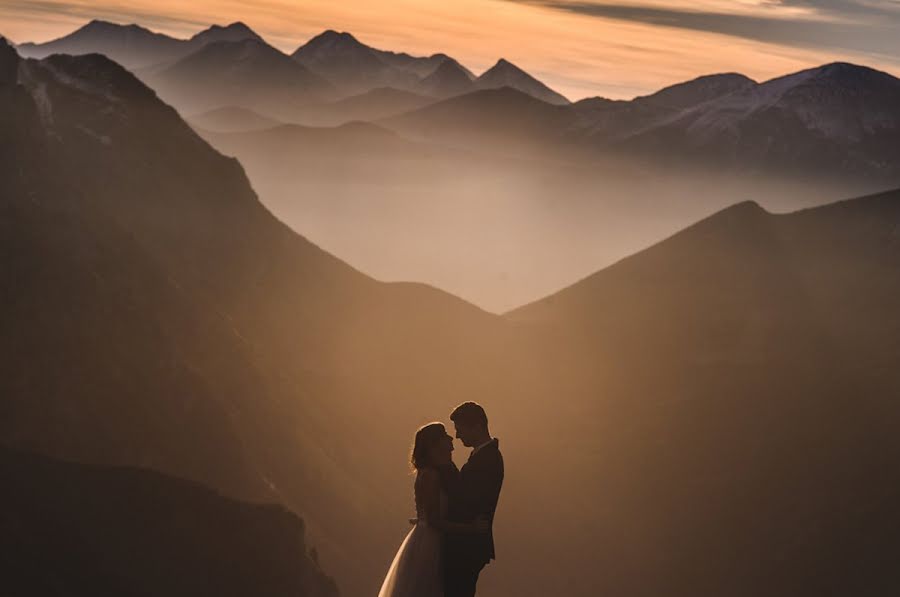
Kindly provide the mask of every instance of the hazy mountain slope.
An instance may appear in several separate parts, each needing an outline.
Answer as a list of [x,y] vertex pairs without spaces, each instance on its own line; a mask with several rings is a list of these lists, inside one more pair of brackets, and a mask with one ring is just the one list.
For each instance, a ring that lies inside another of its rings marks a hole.
[[292,54],[293,60],[330,81],[346,94],[355,95],[377,87],[393,87],[403,89],[410,89],[418,79],[414,73],[397,68],[383,61],[375,50],[361,43],[349,33],[329,30],[311,39]]
[[100,20],[92,20],[88,24],[61,38],[44,43],[22,43],[17,49],[24,57],[43,58],[52,54],[78,54],[101,53],[120,63],[129,67],[143,67],[175,58],[182,52],[182,41],[169,36],[152,32],[138,25],[120,25]]
[[[129,119],[176,118],[167,109],[145,109],[147,104],[159,106],[149,91],[112,63],[98,55],[77,59],[60,56],[43,62],[20,62],[12,50],[0,47],[2,70],[3,186],[4,339],[2,359],[5,415],[0,423],[5,441],[78,459],[151,466],[203,481],[238,495],[259,496],[268,490],[245,458],[239,437],[230,419],[230,399],[258,383],[250,367],[240,380],[226,375],[221,381],[237,384],[231,390],[199,372],[201,362],[211,368],[236,357],[230,331],[210,323],[210,315],[184,302],[178,285],[135,239],[125,219],[99,209],[104,185],[110,199],[123,192],[137,200],[157,195],[165,176],[139,191],[128,185],[154,169],[135,161],[113,176],[108,169],[115,159],[132,160],[143,139],[129,131]],[[183,175],[171,175],[174,202],[199,190]],[[218,339],[220,350],[204,349],[200,356],[192,335],[205,333]],[[106,110],[114,98],[131,98],[130,109]],[[184,156],[209,154],[197,142],[181,149]],[[196,178],[202,177],[204,159],[194,162]]]
[[474,74],[463,66],[453,58],[442,53],[433,54],[427,57],[413,56],[406,53],[373,49],[377,56],[384,62],[399,69],[414,73],[420,79],[427,77],[434,72],[441,66],[448,63],[462,70],[469,80],[474,80]]
[[380,121],[384,125],[410,138],[452,146],[458,146],[510,155],[548,153],[558,149],[555,145],[563,140],[567,128],[576,121],[576,115],[568,107],[552,105],[510,87],[479,91],[448,99],[402,115]]
[[338,594],[332,580],[323,574],[308,552],[303,522],[280,506],[251,504],[234,501],[194,483],[143,470],[126,468],[104,468],[63,462],[1,448],[0,465],[6,488],[0,499],[0,569],[5,593],[38,596],[85,595],[152,595],[189,596],[204,594],[243,596],[294,596],[331,597]]
[[[352,595],[371,591],[409,511],[406,460],[408,437],[423,415],[437,417],[486,375],[473,364],[483,360],[497,319],[437,290],[410,284],[383,285],[362,275],[291,232],[259,205],[238,163],[215,152],[147,88],[119,66],[98,55],[20,62],[9,48],[2,56],[3,144],[4,226],[2,258],[10,275],[4,276],[3,401],[0,437],[17,446],[87,461],[148,466],[202,481],[235,495],[276,496],[304,516],[325,563]],[[371,439],[367,458],[358,458],[360,436]]]
[[[773,179],[751,179],[694,167],[660,169],[639,161],[587,152],[572,140],[581,123],[580,106],[552,107],[510,89],[457,97],[396,118],[402,124],[386,135],[395,118],[371,127],[360,125],[323,129],[289,126],[275,131],[233,135],[203,134],[219,151],[239,158],[262,202],[290,227],[364,271],[382,280],[414,280],[432,284],[494,312],[502,312],[553,292],[668,235],[710,213],[749,196],[766,197],[768,208],[794,209],[851,196],[860,190],[831,184],[827,189]],[[557,121],[561,129],[543,126]]]
[[[896,549],[898,475],[888,464],[900,457],[900,444],[892,430],[900,415],[896,401],[900,380],[892,364],[900,357],[900,320],[893,306],[900,296],[896,227],[900,224],[900,191],[785,215],[772,215],[750,202],[730,208],[561,292],[510,314],[508,319],[543,335],[545,348],[535,358],[548,373],[548,382],[536,393],[569,398],[566,404],[554,403],[559,424],[543,431],[566,439],[541,451],[586,455],[554,463],[554,480],[578,479],[578,495],[567,503],[566,513],[602,509],[583,532],[573,528],[570,544],[595,546],[594,556],[576,557],[568,573],[593,564],[619,573],[603,578],[607,595],[783,594],[812,595],[895,591],[900,580],[891,570],[888,554]],[[568,524],[554,517],[549,526]]]
[[704,103],[733,93],[745,91],[753,88],[758,84],[751,79],[739,73],[726,73],[698,77],[692,80],[666,87],[650,95],[635,98],[635,102],[654,105],[675,110],[681,110],[694,107]]
[[730,73],[705,76],[667,87],[655,93],[628,101],[621,100],[615,101],[602,98],[590,98],[574,103],[572,107],[580,116],[580,135],[587,136],[593,143],[612,144],[677,117],[685,111],[727,95],[752,88],[756,83],[743,75]]
[[217,132],[241,132],[271,128],[285,123],[263,116],[248,109],[235,106],[227,106],[191,116],[187,119],[193,128]]
[[[307,127],[299,125],[284,125],[264,130],[217,134],[204,131],[201,135],[226,155],[238,156],[248,164],[265,163],[293,168],[300,166],[306,161],[323,162],[341,155],[348,161],[356,157],[365,155],[378,156],[387,161],[394,159],[410,159],[421,154],[421,145],[411,142],[388,130],[369,123],[355,122],[336,127]],[[314,176],[321,163],[313,166],[303,175]]]
[[43,58],[53,54],[70,54],[74,55],[100,53],[130,69],[139,69],[175,60],[201,48],[206,44],[216,41],[239,41],[247,39],[261,40],[258,35],[242,23],[234,23],[224,27],[216,25],[198,33],[188,40],[177,39],[163,34],[156,33],[138,25],[122,25],[100,20],[94,20],[66,36],[44,43],[26,43],[19,46],[18,50],[24,57]]
[[548,87],[521,69],[501,57],[497,63],[474,80],[474,88],[479,89],[499,89],[505,87],[511,87],[547,103],[558,105],[566,105],[570,103],[568,99]]
[[420,108],[433,103],[436,99],[416,93],[385,87],[380,87],[332,102],[311,105],[304,107],[302,115],[298,120],[301,124],[316,126],[336,126],[355,121],[367,122],[383,119]]
[[216,42],[207,45],[170,66],[145,78],[164,100],[173,105],[185,114],[205,111],[228,105],[235,105],[255,111],[272,118],[290,120],[296,117],[304,105],[333,97],[334,89],[328,82],[307,70],[276,49],[260,41],[251,39],[237,42]]
[[376,49],[362,43],[350,33],[328,30],[314,37],[298,48],[292,55],[293,59],[333,83],[346,95],[358,95],[374,89],[387,87],[409,91],[419,91],[419,82],[430,75],[443,64],[453,64],[471,80],[473,75],[452,58],[443,54],[436,54],[426,57],[416,57],[408,54]]
[[417,89],[428,95],[443,98],[454,96],[474,90],[473,78],[470,73],[456,61],[447,59],[443,62],[433,71],[418,83]]

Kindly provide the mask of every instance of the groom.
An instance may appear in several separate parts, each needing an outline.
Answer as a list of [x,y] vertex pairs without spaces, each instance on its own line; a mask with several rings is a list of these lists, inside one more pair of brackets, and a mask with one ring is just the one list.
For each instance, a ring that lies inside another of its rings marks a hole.
[[[456,436],[465,446],[473,449],[466,463],[450,485],[448,511],[448,518],[451,522],[470,523],[482,518],[492,523],[503,481],[504,467],[498,440],[490,436],[486,413],[480,405],[474,402],[466,402],[455,408],[450,417],[455,426]],[[495,557],[492,528],[487,533],[469,534],[444,534],[444,597],[474,597],[480,571]]]

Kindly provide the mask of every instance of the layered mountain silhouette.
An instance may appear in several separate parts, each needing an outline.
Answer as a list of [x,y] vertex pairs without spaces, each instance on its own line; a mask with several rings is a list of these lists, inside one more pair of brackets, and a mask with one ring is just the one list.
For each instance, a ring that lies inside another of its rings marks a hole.
[[43,58],[53,54],[78,54],[100,53],[131,69],[143,68],[175,60],[199,49],[209,43],[221,41],[240,41],[248,39],[262,40],[259,36],[243,23],[237,22],[227,26],[214,25],[186,40],[178,39],[151,31],[138,25],[122,25],[101,20],[94,20],[70,34],[45,43],[22,43],[17,49],[25,57]]
[[302,124],[317,126],[336,126],[354,121],[371,122],[398,115],[435,103],[436,98],[409,91],[404,91],[390,87],[379,87],[360,94],[333,101],[304,106],[302,113],[294,120]]
[[348,94],[358,94],[376,87],[392,87],[407,89],[413,87],[417,78],[413,72],[401,69],[384,61],[376,50],[361,43],[352,34],[329,30],[311,39],[295,51],[291,56],[295,61],[314,72],[332,81]]
[[381,124],[413,139],[515,155],[557,150],[565,140],[565,133],[576,120],[576,115],[566,107],[549,104],[511,87],[505,87],[498,89],[488,89],[455,97],[397,116],[383,120]]
[[688,160],[740,170],[749,169],[775,174],[820,172],[826,174],[897,181],[897,152],[900,121],[896,108],[900,90],[900,80],[888,74],[865,67],[842,63],[834,63],[756,84],[738,74],[701,78],[628,103],[601,107],[587,129],[597,142],[662,160]]
[[419,81],[417,88],[422,92],[433,97],[444,98],[466,93],[472,90],[474,78],[470,72],[454,60],[449,59],[444,61],[435,69]]
[[501,58],[496,64],[478,77],[474,82],[474,88],[479,89],[497,89],[505,87],[516,89],[533,97],[554,105],[569,105],[569,100],[551,89],[521,69],[506,60]]
[[[298,69],[288,69],[283,56],[242,23],[212,27],[185,41],[151,32],[137,25],[125,26],[94,20],[72,34],[45,44],[23,43],[18,49],[25,56],[43,57],[53,53],[101,53],[138,72],[166,100],[188,115],[232,105],[258,112],[263,116],[302,124],[332,126],[357,119],[377,120],[424,107],[408,93],[441,99],[492,89],[512,88],[547,103],[569,108],[577,125],[566,119],[552,137],[565,139],[564,146],[581,145],[587,151],[647,162],[651,166],[727,169],[739,174],[805,178],[818,173],[832,180],[851,179],[858,188],[882,188],[900,181],[897,169],[897,79],[885,73],[852,64],[835,63],[759,83],[737,73],[704,76],[627,102],[593,98],[573,103],[503,58],[477,78],[457,61],[443,54],[421,57],[371,48],[346,32],[327,30],[299,47],[291,56]],[[358,108],[326,107],[345,96],[358,96]],[[553,116],[548,122],[526,126],[552,129],[561,120]],[[496,102],[487,98],[482,118],[490,118]],[[493,145],[514,144],[516,139],[493,139]],[[447,126],[444,114],[429,129]],[[521,110],[513,97],[510,112]],[[453,123],[466,129],[467,121]]]
[[177,107],[182,113],[191,114],[231,105],[235,105],[258,112],[271,118],[289,120],[297,118],[305,105],[333,98],[336,94],[332,85],[264,42],[254,39],[239,41],[223,41],[211,43],[169,66],[144,77],[163,99]]
[[279,126],[282,122],[261,115],[248,109],[235,106],[226,106],[190,116],[188,120],[194,128],[206,130],[213,132],[238,132],[267,129]]
[[40,596],[148,594],[152,595],[191,596],[206,594],[242,596],[286,596],[335,597],[338,593],[333,581],[321,571],[307,544],[303,522],[281,506],[252,504],[231,500],[197,484],[141,469],[100,467],[58,461],[0,447],[0,467],[6,487],[0,499],[0,566],[4,593]]
[[399,53],[376,49],[362,43],[349,33],[328,30],[311,39],[296,50],[292,55],[295,60],[333,83],[349,95],[357,95],[377,88],[388,87],[440,97],[451,94],[456,88],[454,82],[436,86],[434,74],[444,66],[442,78],[446,78],[448,69],[454,71],[454,79],[460,76],[471,83],[475,76],[452,58],[444,54],[436,54],[426,57],[415,57],[405,53]]

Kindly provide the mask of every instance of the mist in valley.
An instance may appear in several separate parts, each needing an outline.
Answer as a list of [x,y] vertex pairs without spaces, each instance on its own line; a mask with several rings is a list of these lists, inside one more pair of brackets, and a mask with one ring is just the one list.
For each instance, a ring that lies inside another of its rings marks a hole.
[[288,125],[231,133],[238,124],[219,120],[219,131],[195,123],[198,133],[222,153],[239,158],[256,193],[273,214],[308,239],[366,273],[384,281],[417,281],[441,288],[492,312],[501,313],[548,295],[661,240],[692,223],[732,204],[752,199],[773,212],[787,212],[879,190],[888,185],[876,182],[724,171],[718,172],[695,165],[669,166],[607,156],[574,159],[567,154],[517,157],[513,146],[507,152],[480,152],[478,147],[455,147],[408,140],[382,126],[353,122],[331,127]]

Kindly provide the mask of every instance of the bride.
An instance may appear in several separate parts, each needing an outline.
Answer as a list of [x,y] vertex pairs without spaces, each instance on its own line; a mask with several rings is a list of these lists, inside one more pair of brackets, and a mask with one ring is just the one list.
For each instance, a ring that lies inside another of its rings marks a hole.
[[446,486],[458,472],[452,462],[453,440],[442,423],[431,423],[422,427],[416,432],[411,459],[412,465],[416,472],[414,490],[416,513],[415,526],[407,535],[394,558],[377,597],[443,597],[442,561],[441,557],[443,533],[473,533],[488,532],[488,523],[484,519],[471,523],[455,523],[446,520],[448,494]]

